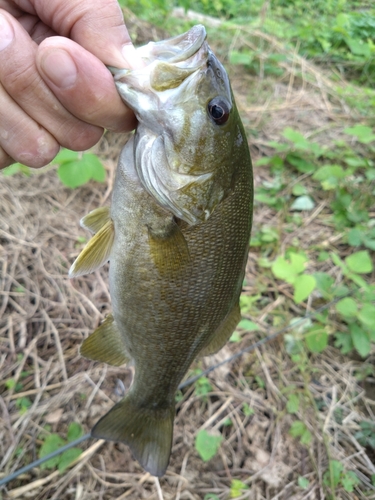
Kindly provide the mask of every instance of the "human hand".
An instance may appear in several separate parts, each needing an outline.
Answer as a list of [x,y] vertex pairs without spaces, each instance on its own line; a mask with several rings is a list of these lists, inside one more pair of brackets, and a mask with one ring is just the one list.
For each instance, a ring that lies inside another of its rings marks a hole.
[[17,161],[32,167],[40,167],[50,162],[58,153],[60,146],[79,151],[90,148],[100,139],[104,128],[118,132],[130,131],[135,127],[136,121],[133,112],[125,107],[115,87],[112,76],[105,65],[134,68],[141,66],[123,21],[122,14],[116,0],[0,0],[0,169]]

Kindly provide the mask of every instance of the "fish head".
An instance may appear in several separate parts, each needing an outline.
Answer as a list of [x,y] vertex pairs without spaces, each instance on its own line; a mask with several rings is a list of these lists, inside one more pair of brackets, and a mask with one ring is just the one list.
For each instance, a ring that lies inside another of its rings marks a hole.
[[152,42],[136,50],[145,63],[143,68],[132,70],[113,70],[116,86],[123,100],[134,111],[139,123],[136,135],[135,145],[136,170],[145,188],[164,207],[180,218],[192,225],[207,220],[215,208],[231,191],[238,158],[233,151],[244,140],[242,128],[238,126],[239,118],[226,71],[207,44],[205,28],[201,25],[197,25],[183,35],[160,42]]

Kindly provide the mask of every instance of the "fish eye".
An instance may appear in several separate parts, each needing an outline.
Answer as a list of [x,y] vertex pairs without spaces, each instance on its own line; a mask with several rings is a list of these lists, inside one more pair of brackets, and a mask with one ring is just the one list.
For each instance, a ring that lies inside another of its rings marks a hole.
[[218,125],[222,125],[227,122],[230,112],[230,107],[229,102],[224,98],[220,97],[216,97],[208,103],[208,112],[213,121]]

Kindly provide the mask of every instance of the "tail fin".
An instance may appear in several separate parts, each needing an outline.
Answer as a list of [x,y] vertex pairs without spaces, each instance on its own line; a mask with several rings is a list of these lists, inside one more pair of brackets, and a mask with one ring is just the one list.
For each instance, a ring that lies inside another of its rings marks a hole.
[[173,433],[173,424],[175,412],[174,406],[163,409],[152,409],[141,407],[134,400],[131,393],[117,404],[103,417],[99,421],[94,427],[91,433],[93,437],[114,441],[120,441],[128,445],[132,451],[134,456],[146,471],[155,476],[163,476],[168,466],[172,443]]

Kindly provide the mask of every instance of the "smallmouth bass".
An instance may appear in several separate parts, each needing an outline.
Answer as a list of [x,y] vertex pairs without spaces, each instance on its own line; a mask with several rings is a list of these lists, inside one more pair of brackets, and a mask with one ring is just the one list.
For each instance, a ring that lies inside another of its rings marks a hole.
[[236,106],[226,71],[207,45],[205,28],[199,24],[183,35],[136,49],[146,64],[144,68],[135,70],[112,69],[117,88],[123,100],[136,114],[138,125],[135,133],[122,150],[115,178],[111,209],[104,207],[94,210],[82,219],[81,225],[95,234],[72,265],[70,277],[90,273],[110,260],[109,280],[113,312],[82,344],[81,355],[117,366],[131,361],[135,366],[135,376],[129,392],[92,428],[93,437],[127,443],[144,470],[161,477],[167,468],[171,451],[175,410],[175,391],[195,357],[215,353],[226,343],[240,319],[239,301],[247,258],[252,220],[253,192],[252,166],[246,137]]

